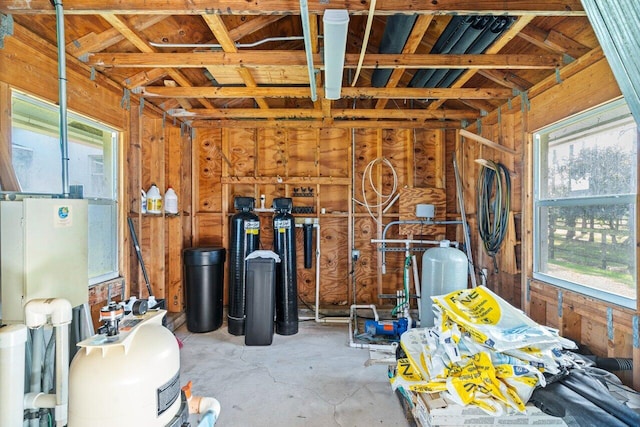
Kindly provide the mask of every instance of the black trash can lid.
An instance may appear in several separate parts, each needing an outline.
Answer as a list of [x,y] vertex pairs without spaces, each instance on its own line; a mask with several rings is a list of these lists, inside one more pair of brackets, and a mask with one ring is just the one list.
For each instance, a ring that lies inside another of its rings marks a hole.
[[184,249],[183,253],[184,263],[187,265],[203,265],[220,264],[225,262],[226,251],[225,248],[217,247],[204,247],[200,248],[190,248]]

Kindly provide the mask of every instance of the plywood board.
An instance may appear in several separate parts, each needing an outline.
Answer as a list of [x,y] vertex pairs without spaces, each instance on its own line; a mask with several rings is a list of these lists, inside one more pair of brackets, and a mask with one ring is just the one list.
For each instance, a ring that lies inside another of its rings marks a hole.
[[223,131],[228,139],[229,147],[229,152],[225,153],[230,163],[228,166],[228,172],[230,176],[254,176],[256,164],[256,131],[252,129],[234,128],[225,128]]
[[318,159],[319,129],[288,129],[287,144],[287,176],[306,177],[314,177],[318,175]]
[[[435,217],[432,219],[442,221],[446,220],[446,203],[445,199],[446,195],[444,189],[430,188],[401,188],[399,191],[399,218],[401,221],[418,220],[423,220],[415,215],[417,204],[430,204],[435,206]],[[442,238],[445,233],[445,225],[400,224],[399,229],[399,234],[403,236],[411,235],[430,236],[429,239],[435,239]]]
[[222,169],[223,156],[222,155],[222,137],[220,129],[198,129],[196,135],[196,148],[195,152],[197,156],[196,170],[194,172],[194,178],[197,178],[196,193],[196,212],[220,212],[222,207],[220,177]]
[[318,154],[319,166],[319,176],[328,177],[350,177],[349,172],[351,168],[351,141],[352,137],[350,129],[332,128],[322,128],[320,131],[319,156]]
[[264,176],[275,177],[279,176],[283,177],[287,176],[286,163],[287,165],[287,134],[285,129],[279,129],[268,128],[257,130],[257,143],[256,164],[257,176]]

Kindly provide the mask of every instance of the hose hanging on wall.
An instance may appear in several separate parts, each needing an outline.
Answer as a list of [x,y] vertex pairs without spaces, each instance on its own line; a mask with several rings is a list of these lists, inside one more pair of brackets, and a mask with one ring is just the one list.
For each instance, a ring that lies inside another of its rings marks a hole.
[[[391,162],[386,157],[381,157],[375,159],[368,163],[363,172],[361,187],[363,201],[362,202],[354,198],[352,200],[356,203],[366,208],[370,216],[376,223],[381,224],[381,220],[375,217],[373,210],[380,207],[387,209],[393,205],[399,196],[396,192],[398,187],[398,178],[397,173]],[[383,190],[378,188],[374,179],[373,172],[373,167],[378,164],[386,165],[391,171],[392,177],[392,184],[390,192],[387,194],[383,193]],[[380,201],[379,203],[369,203],[367,196],[367,180],[369,183],[370,189]]]
[[510,208],[511,183],[508,169],[503,164],[483,159],[475,160],[482,166],[477,183],[477,214],[478,230],[486,253],[493,258],[495,272],[499,272],[496,257],[507,232]]

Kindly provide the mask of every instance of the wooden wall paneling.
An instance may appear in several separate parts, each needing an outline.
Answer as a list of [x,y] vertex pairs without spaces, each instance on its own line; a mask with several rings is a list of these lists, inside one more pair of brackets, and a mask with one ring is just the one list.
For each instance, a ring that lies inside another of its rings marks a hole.
[[316,229],[314,227],[312,243],[312,255],[309,268],[305,268],[304,259],[304,232],[302,227],[296,227],[296,255],[297,277],[297,284],[298,296],[303,303],[299,304],[299,308],[306,308],[312,310],[315,303],[316,267],[316,241],[319,237]]
[[260,176],[276,177],[278,176],[282,177],[286,176],[287,151],[287,134],[285,129],[275,128],[262,128],[257,130],[257,134],[256,169],[260,174]]
[[352,129],[334,128],[320,128],[319,155],[318,154],[319,167],[319,176],[326,177],[349,177],[351,168],[352,156],[351,158],[352,133]]
[[349,278],[348,261],[349,255],[344,253],[347,246],[348,226],[348,222],[343,218],[323,216],[321,220],[320,228],[321,242],[321,263],[322,272],[320,280],[320,295],[321,305],[343,306],[348,308],[349,300],[349,288],[350,282]]
[[[398,201],[399,213],[399,220],[404,221],[423,219],[415,216],[417,204],[432,204],[435,208],[435,220],[445,220],[447,211],[445,190],[442,188],[408,188],[400,188],[398,192],[400,196]],[[442,239],[445,235],[445,225],[400,224],[398,228],[401,238],[410,238],[409,235],[414,235],[425,236],[424,239]]]
[[528,120],[528,131],[532,132],[557,121],[616,98],[622,95],[606,59],[602,59],[591,66],[579,72],[537,96],[531,97],[530,102],[531,107]]
[[423,188],[427,187],[444,188],[445,174],[443,158],[446,151],[445,142],[445,132],[441,130],[414,129],[409,131],[413,133],[414,146],[413,155],[413,171],[414,187]]
[[236,176],[240,177],[257,176],[260,171],[257,166],[256,141],[256,130],[252,129],[234,128],[226,128],[222,130],[228,139],[228,158],[231,164],[227,164],[228,170],[228,176]]
[[[54,46],[41,39],[23,27],[14,23],[14,32],[12,36],[4,38],[4,45],[0,52],[0,81],[4,81],[12,87],[45,99],[54,103],[58,103],[58,71],[57,50]],[[96,81],[92,81],[88,78],[90,69],[67,54],[67,103],[70,110],[83,114],[104,122],[112,126],[122,129],[122,110],[120,103],[123,94],[114,90],[113,86],[107,86],[105,79],[98,77]]]
[[[409,158],[406,146],[410,142],[411,130],[407,129],[400,129],[396,130],[388,129],[381,130],[382,135],[381,146],[383,157],[390,161],[397,176],[397,186],[396,191],[405,186],[411,186],[413,171],[413,157]],[[393,171],[386,165],[380,163],[378,166],[381,176],[381,180],[382,186],[380,188],[382,194],[386,196],[391,195],[394,181],[393,176]],[[385,209],[389,213],[398,213],[398,204],[396,199],[392,207],[388,208],[389,204],[385,205]],[[393,196],[389,201],[393,201]]]
[[582,324],[583,316],[576,312],[571,305],[565,304],[563,307],[561,320],[560,335],[568,338],[578,342],[582,342]]
[[[165,234],[164,230],[165,224],[163,215],[146,214],[141,217],[140,240],[142,254],[154,295],[158,298],[165,298]],[[142,175],[142,181],[147,189],[154,183],[163,195],[165,190],[165,140],[163,123],[161,119],[143,117],[141,119],[141,129],[142,137],[141,141]]]
[[182,275],[183,270],[182,253],[184,246],[182,217],[183,213],[182,203],[185,198],[181,191],[183,187],[183,157],[191,151],[184,152],[182,130],[171,125],[166,129],[165,158],[165,176],[166,188],[172,187],[178,196],[178,216],[169,215],[165,214],[165,261],[166,275],[165,279],[166,295],[166,307],[171,312],[182,312],[184,308],[183,293],[184,293]]
[[287,176],[294,177],[314,177],[318,176],[318,161],[317,151],[319,135],[319,129],[287,129],[286,148],[287,158],[286,162],[287,168]]
[[[135,232],[139,236],[140,228],[141,202],[141,190],[143,189],[141,167],[141,143],[140,122],[137,110],[124,110],[128,131],[123,133],[123,149],[126,161],[121,162],[124,172],[121,176],[123,184],[122,188],[127,190],[121,196],[124,201],[131,201],[122,203],[125,207],[125,215],[132,218]],[[128,294],[137,297],[141,297],[143,279],[136,253],[133,247],[131,233],[124,215],[121,228],[126,229],[123,241],[123,252],[128,255],[125,263],[127,267],[125,275],[125,282],[128,286]]]
[[205,212],[220,212],[222,203],[220,178],[222,167],[222,163],[224,162],[222,150],[222,137],[220,129],[199,128],[196,132],[196,141],[194,145],[194,154],[197,158],[197,163],[194,171],[193,178],[197,183],[195,186],[194,203],[196,215]]
[[355,218],[353,228],[355,245],[354,248],[360,250],[360,257],[358,261],[354,263],[352,280],[355,285],[355,295],[352,296],[353,301],[358,304],[373,303],[377,301],[377,280],[379,265],[377,261],[378,255],[378,245],[372,244],[371,239],[376,239],[376,227],[374,222],[369,216],[361,217]]
[[[321,208],[322,210],[324,208],[327,214],[334,214],[347,215],[350,209],[350,196],[349,186],[339,185],[322,185],[320,191],[319,196]],[[344,221],[348,221],[347,217]]]
[[195,227],[198,233],[197,236],[194,236],[193,245],[195,247],[214,246],[221,247],[229,247],[223,243],[223,225],[222,216],[218,213],[214,214],[200,214],[196,216],[194,221]]
[[274,214],[270,212],[263,212],[258,214],[261,225],[260,226],[260,249],[267,250],[273,250],[274,245],[273,244],[274,237],[273,230],[273,218]]
[[181,183],[179,197],[179,211],[181,215],[182,232],[183,244],[183,248],[191,247],[192,243],[192,188],[193,167],[192,144],[194,130],[190,129],[189,131],[181,132]]
[[377,135],[378,131],[375,129],[356,129],[355,134],[354,161],[354,185],[353,192],[355,199],[359,201],[355,206],[355,214],[367,214],[367,208],[361,204],[367,201],[374,206],[377,202],[368,181],[369,177],[365,177],[364,182],[365,186],[364,191],[367,197],[366,200],[363,196],[363,177],[365,169],[370,162],[378,158],[378,150]]

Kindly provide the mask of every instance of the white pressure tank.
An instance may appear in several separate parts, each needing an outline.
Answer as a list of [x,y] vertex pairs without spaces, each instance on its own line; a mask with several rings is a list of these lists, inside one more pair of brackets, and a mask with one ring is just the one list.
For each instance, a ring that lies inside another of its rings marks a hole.
[[119,326],[120,333],[116,336],[96,335],[78,344],[80,348],[71,363],[69,377],[69,410],[68,427],[158,426],[183,425],[178,420],[186,415],[188,420],[188,410],[182,397],[179,375],[180,367],[179,348],[175,336],[162,325],[162,318],[167,313],[163,310],[148,311],[144,316],[125,316]]
[[439,247],[431,248],[424,252],[422,259],[421,298],[421,312],[420,327],[434,327],[434,313],[433,313],[431,296],[442,295],[458,290],[467,289],[468,263],[466,255],[458,249],[450,246],[450,241],[446,240],[442,240]]

